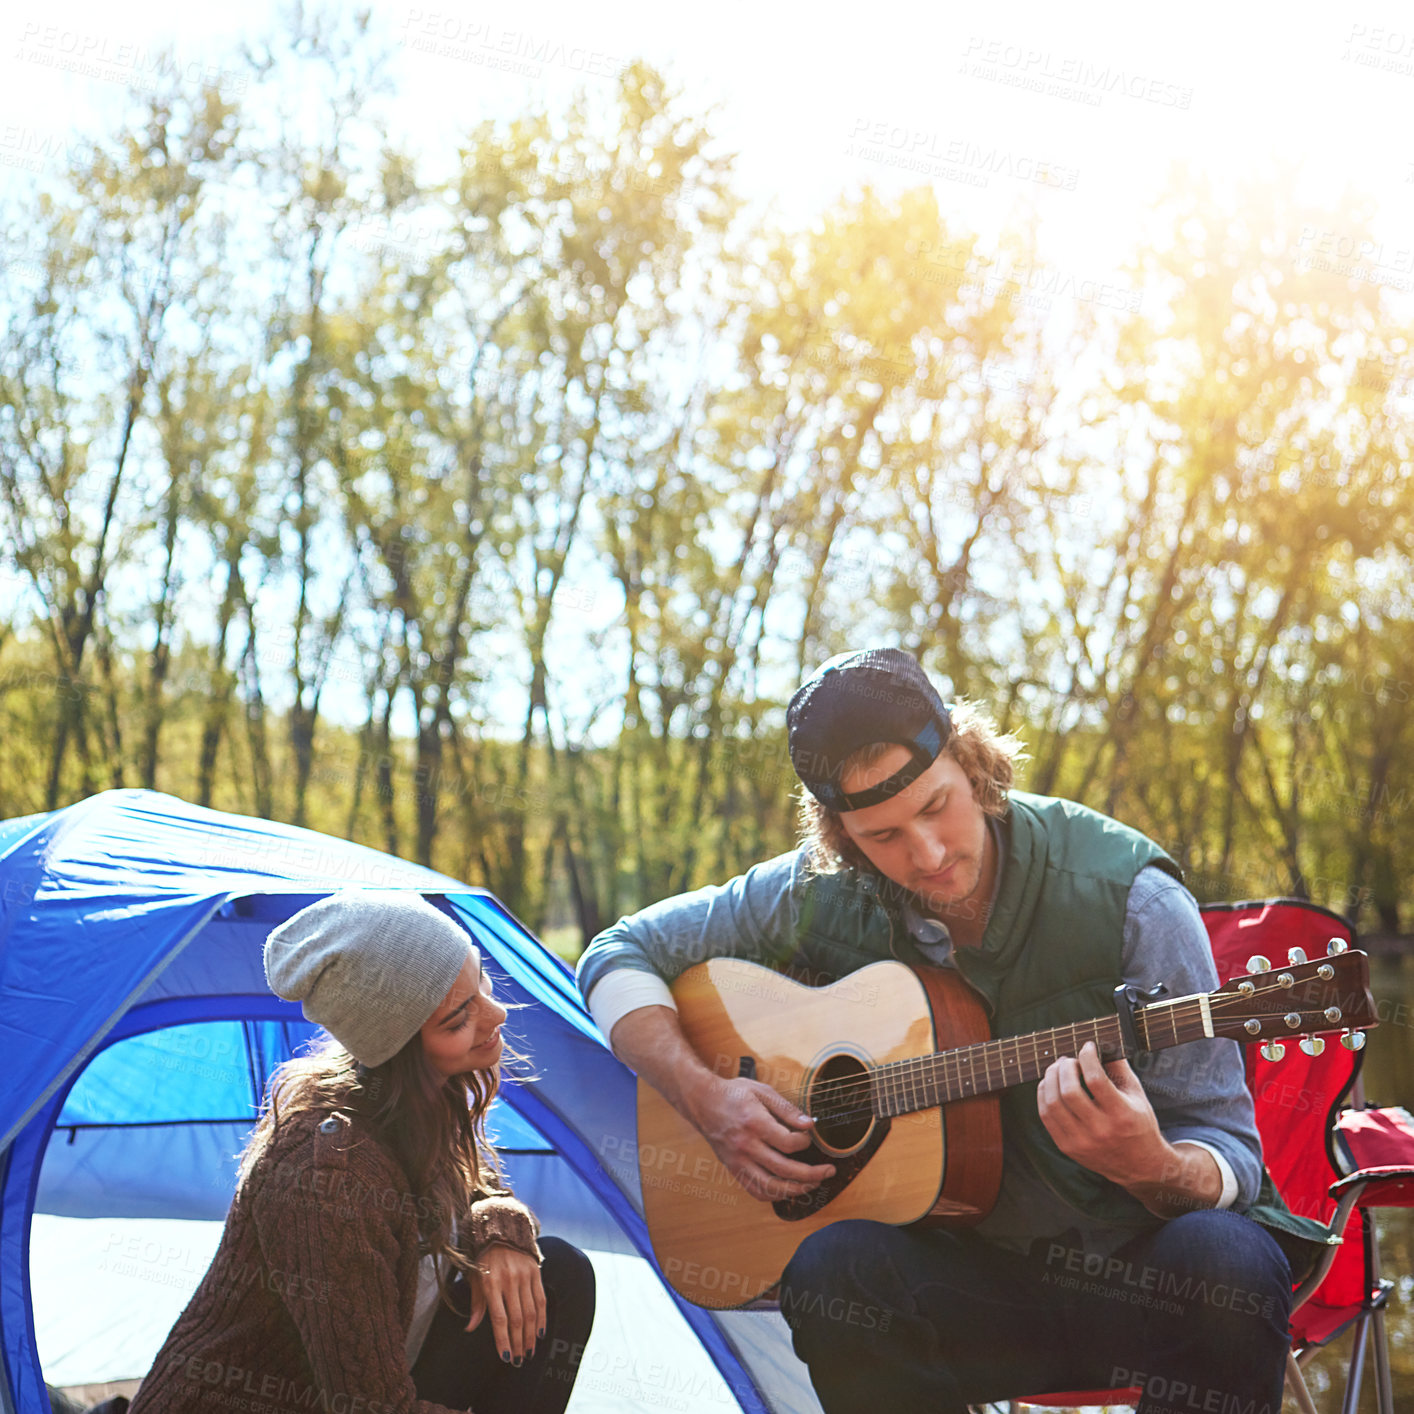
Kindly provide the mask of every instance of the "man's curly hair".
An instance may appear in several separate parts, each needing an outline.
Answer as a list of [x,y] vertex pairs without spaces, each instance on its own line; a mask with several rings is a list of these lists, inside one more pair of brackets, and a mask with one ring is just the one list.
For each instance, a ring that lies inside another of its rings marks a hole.
[[[950,705],[953,731],[944,749],[961,766],[984,813],[998,817],[1006,814],[1006,793],[1014,783],[1016,763],[1027,758],[1023,743],[1017,736],[1001,733],[980,705],[961,699]],[[845,832],[838,813],[827,808],[801,784],[799,788],[797,822],[800,844],[806,849],[809,866],[816,874],[832,874],[848,868],[877,872]],[[840,776],[874,763],[897,743],[883,742],[864,746],[846,758]]]

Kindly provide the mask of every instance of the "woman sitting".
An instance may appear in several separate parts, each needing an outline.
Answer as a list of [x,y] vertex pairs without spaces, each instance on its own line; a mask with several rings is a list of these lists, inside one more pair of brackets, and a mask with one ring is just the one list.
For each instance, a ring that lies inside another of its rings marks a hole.
[[332,1042],[279,1068],[241,1162],[235,1195],[213,1263],[171,1332],[131,1407],[131,1414],[247,1410],[273,1414],[427,1414],[474,1408],[477,1414],[560,1414],[568,1401],[595,1309],[593,1270],[583,1253],[554,1237],[539,1239],[535,1217],[508,1193],[481,1126],[498,1085],[505,1008],[496,1001],[476,948],[458,924],[417,895],[348,890],[307,907],[271,933],[264,948],[269,985],[332,1035]]

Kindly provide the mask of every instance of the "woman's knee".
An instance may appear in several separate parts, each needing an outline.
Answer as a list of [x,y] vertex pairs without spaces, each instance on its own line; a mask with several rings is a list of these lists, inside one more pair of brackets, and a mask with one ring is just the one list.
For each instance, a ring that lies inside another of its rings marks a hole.
[[593,1265],[582,1251],[562,1238],[545,1234],[538,1239],[542,1257],[542,1274],[566,1275],[572,1280],[586,1280],[592,1285],[593,1279]]
[[538,1240],[542,1255],[541,1274],[547,1295],[564,1318],[576,1319],[587,1326],[593,1315],[596,1289],[594,1269],[589,1259],[579,1248],[556,1236],[543,1236]]

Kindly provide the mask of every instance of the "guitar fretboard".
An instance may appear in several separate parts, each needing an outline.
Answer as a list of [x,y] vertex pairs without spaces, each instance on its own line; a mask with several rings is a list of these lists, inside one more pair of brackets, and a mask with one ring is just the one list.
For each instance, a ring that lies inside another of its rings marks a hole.
[[[1004,1089],[1040,1078],[1057,1058],[1077,1056],[1084,1045],[1093,1041],[1103,1061],[1111,1061],[1126,1055],[1119,1017],[1110,1016],[875,1066],[869,1079],[873,1112],[881,1116],[897,1116]],[[1171,1047],[1206,1035],[1189,998],[1146,1006],[1135,1018],[1141,1049],[1154,1050]]]

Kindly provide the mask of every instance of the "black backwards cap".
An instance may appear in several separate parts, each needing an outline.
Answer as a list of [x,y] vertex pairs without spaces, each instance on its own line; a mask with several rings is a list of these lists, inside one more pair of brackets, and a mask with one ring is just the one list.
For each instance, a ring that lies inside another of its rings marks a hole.
[[[951,713],[916,659],[899,649],[858,649],[829,659],[793,695],[787,709],[788,747],[792,762],[804,786],[828,809],[840,812],[866,808],[895,796],[931,766],[952,735]],[[913,759],[893,775],[864,791],[847,794],[840,783],[843,763],[860,748],[885,741],[907,747]]]

